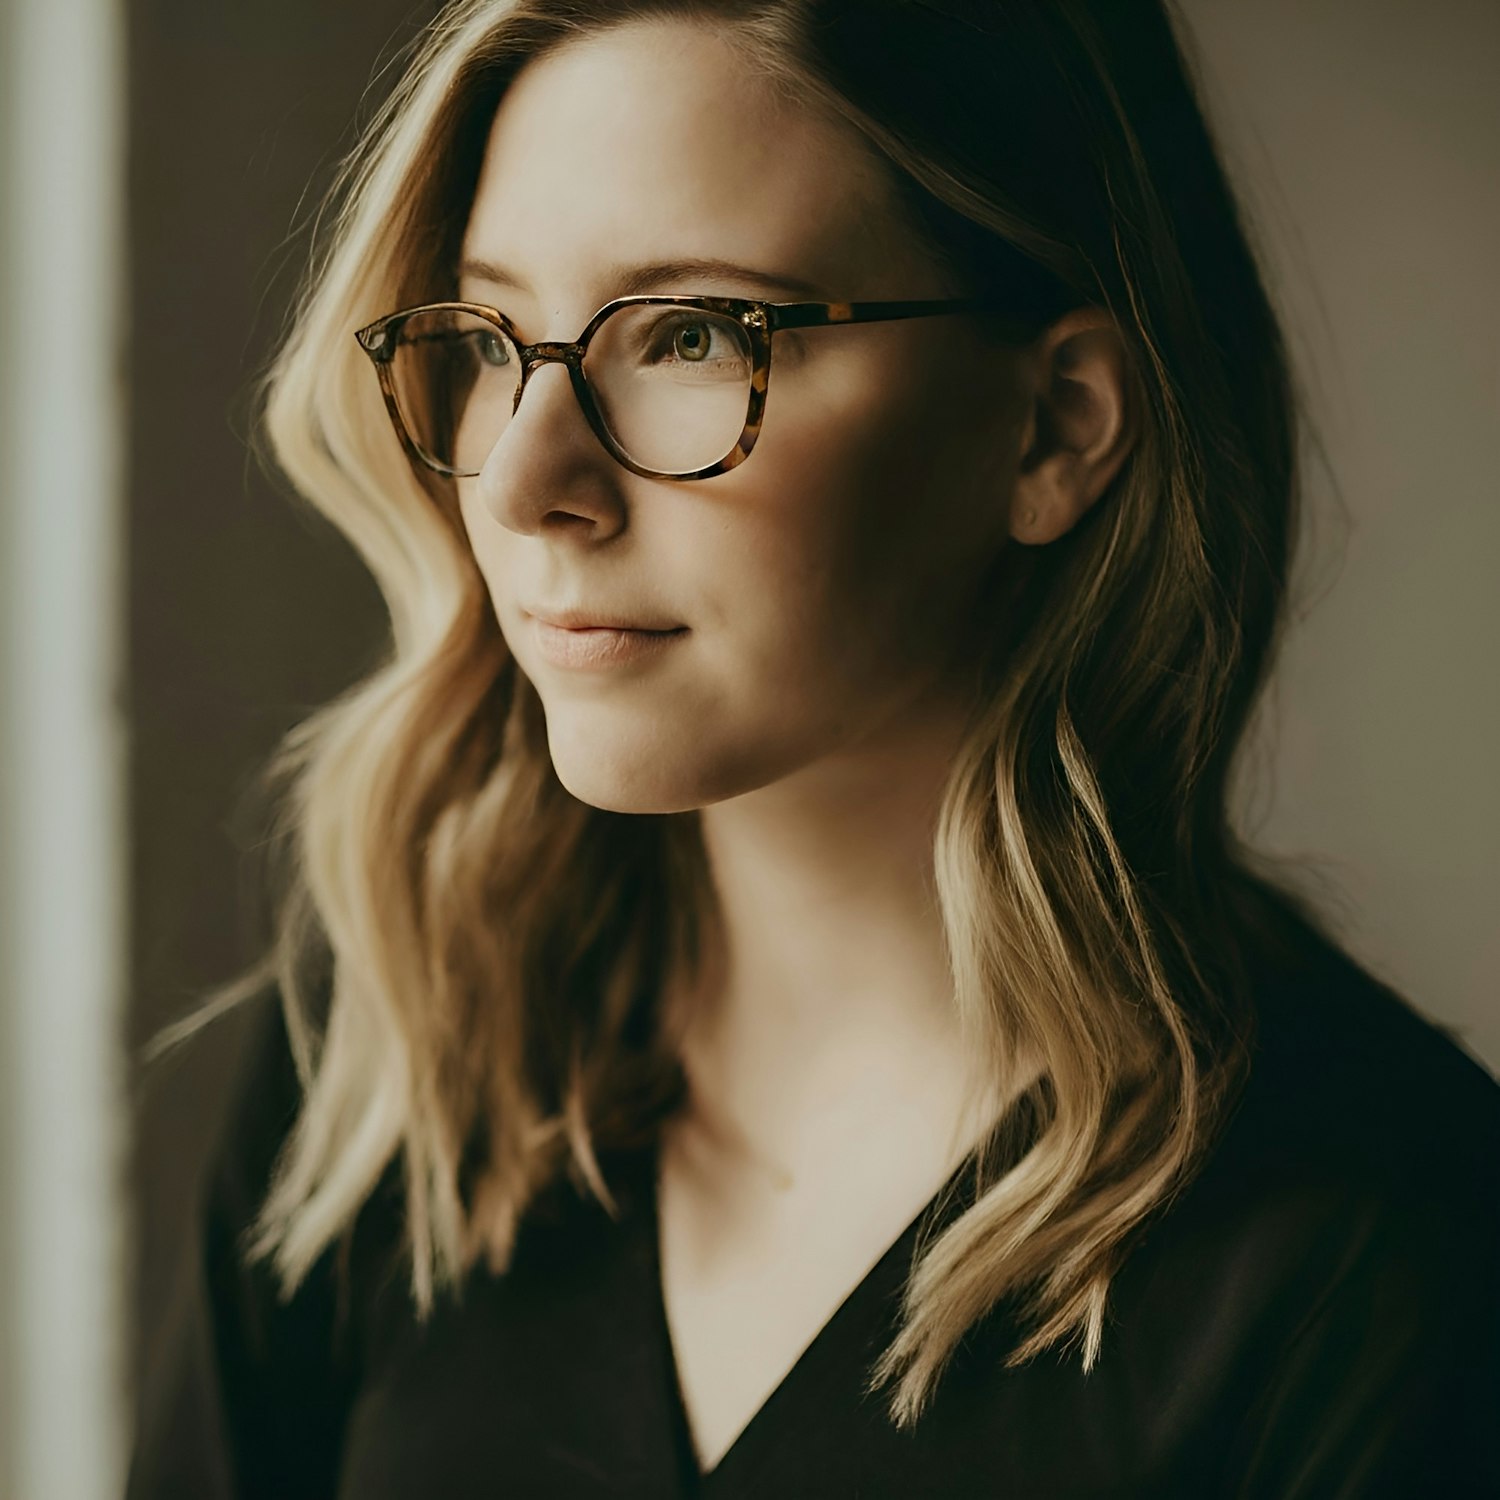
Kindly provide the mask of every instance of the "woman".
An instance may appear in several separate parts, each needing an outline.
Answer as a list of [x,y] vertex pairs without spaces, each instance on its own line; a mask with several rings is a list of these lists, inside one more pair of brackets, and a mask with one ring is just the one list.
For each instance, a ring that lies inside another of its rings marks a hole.
[[[349,172],[335,229],[268,386],[267,428],[279,466],[368,559],[392,610],[390,659],[294,735],[281,761],[297,866],[278,951],[221,1002],[272,989],[281,1006],[222,1147],[205,1209],[204,1261],[225,1473],[239,1495],[1363,1496],[1495,1493],[1496,1203],[1500,1092],[1462,1051],[1338,952],[1235,843],[1225,785],[1280,619],[1294,519],[1294,426],[1280,337],[1163,11],[1154,3],[765,0],[469,0],[445,11]],[[208,1492],[174,1469],[181,1406],[146,1411],[131,1493]]]

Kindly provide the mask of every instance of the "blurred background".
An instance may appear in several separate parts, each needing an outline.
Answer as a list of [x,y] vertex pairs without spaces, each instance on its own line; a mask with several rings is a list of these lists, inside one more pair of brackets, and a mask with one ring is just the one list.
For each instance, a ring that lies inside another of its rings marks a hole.
[[[245,1033],[232,1017],[151,1070],[135,1061],[143,1040],[260,952],[271,931],[255,846],[265,832],[252,796],[255,774],[281,733],[371,664],[383,633],[375,590],[337,536],[271,486],[247,453],[253,388],[306,259],[307,227],[336,164],[391,82],[390,60],[436,9],[399,0],[0,0],[0,1223],[0,1496],[22,1500],[100,1500],[121,1492],[135,1402],[153,1385],[167,1330],[193,1297],[188,1214]],[[1355,954],[1500,1069],[1496,680],[1500,487],[1494,474],[1500,413],[1500,6],[1481,0],[1181,0],[1213,115],[1283,310],[1313,426],[1306,457],[1310,512],[1292,625],[1242,789],[1241,820],[1260,846],[1289,858]]]

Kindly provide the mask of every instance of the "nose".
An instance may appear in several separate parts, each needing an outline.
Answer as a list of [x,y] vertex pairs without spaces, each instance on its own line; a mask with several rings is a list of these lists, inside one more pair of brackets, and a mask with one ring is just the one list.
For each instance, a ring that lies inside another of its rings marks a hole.
[[530,535],[549,530],[574,531],[597,542],[625,526],[624,498],[618,485],[622,472],[601,446],[578,404],[566,366],[550,361],[532,368],[517,408],[472,483],[482,508],[495,520],[513,532]]

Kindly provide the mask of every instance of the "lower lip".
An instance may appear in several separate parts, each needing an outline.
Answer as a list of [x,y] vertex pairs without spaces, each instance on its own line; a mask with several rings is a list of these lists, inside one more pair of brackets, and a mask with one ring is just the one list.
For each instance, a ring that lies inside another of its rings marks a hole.
[[687,634],[686,628],[669,631],[651,631],[597,627],[576,629],[562,628],[534,618],[532,623],[539,654],[554,666],[578,669],[594,669],[641,661],[663,653],[674,642]]

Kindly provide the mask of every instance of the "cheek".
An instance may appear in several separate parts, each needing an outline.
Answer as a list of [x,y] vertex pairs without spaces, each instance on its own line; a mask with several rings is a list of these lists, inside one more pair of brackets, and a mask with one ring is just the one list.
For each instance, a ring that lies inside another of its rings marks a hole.
[[462,540],[469,552],[483,585],[501,633],[524,663],[525,648],[518,649],[516,637],[524,625],[517,606],[523,602],[528,582],[520,549],[536,545],[534,540],[516,536],[485,509],[476,479],[458,480],[459,509],[463,530]]
[[[749,463],[717,480],[635,497],[631,562],[652,575],[651,593],[691,623],[695,634],[658,668],[616,680],[583,679],[541,669],[534,678],[545,707],[553,762],[566,787],[582,800],[623,811],[665,811],[700,806],[770,783],[862,736],[931,688],[961,636],[960,611],[1004,535],[1003,507],[976,466],[978,446],[955,419],[948,390],[919,389],[908,399],[823,379],[819,403],[799,402],[794,380],[772,389],[773,413]],[[503,585],[519,559],[504,553],[509,537],[461,495],[472,550],[503,624],[507,619]]]
[[785,620],[803,631],[804,666],[850,677],[852,687],[883,678],[894,692],[939,669],[961,640],[984,577],[1007,539],[1003,444],[988,441],[986,418],[969,391],[936,370],[928,382],[913,380],[897,391],[852,388],[815,424],[767,427],[760,481],[767,485],[757,571],[777,580]]

